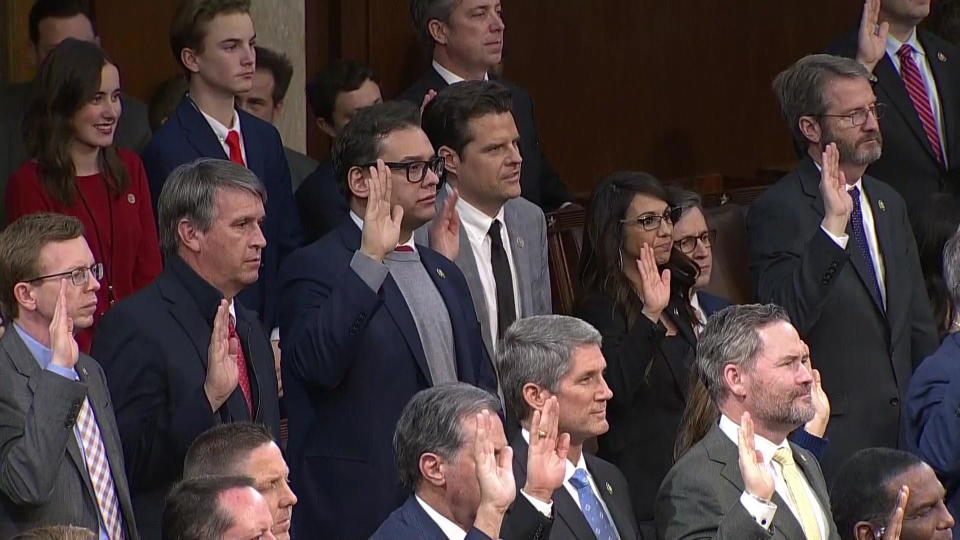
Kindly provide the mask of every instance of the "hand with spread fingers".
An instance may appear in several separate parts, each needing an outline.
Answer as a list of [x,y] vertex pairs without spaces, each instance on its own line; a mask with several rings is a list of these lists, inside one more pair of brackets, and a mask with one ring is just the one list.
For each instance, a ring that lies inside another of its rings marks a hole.
[[419,111],[422,117],[424,111],[429,103],[436,97],[437,91],[433,89],[429,89],[425,94],[420,106]]
[[899,540],[901,534],[907,501],[909,497],[909,486],[903,485],[900,489],[898,495],[896,508],[891,514],[887,522],[880,530],[880,534],[879,538],[882,540]]
[[669,269],[665,269],[661,272],[658,270],[653,248],[645,243],[641,248],[640,258],[636,262],[641,280],[639,292],[643,303],[642,313],[655,323],[659,320],[662,313],[669,303],[671,274]]
[[569,433],[559,434],[559,404],[556,396],[552,396],[545,403],[542,411],[534,411],[530,427],[530,437],[527,461],[527,476],[523,492],[543,502],[550,502],[554,491],[563,485],[570,442]]
[[738,445],[740,469],[746,492],[753,496],[766,501],[770,501],[775,491],[774,479],[771,471],[764,462],[760,453],[755,447],[754,426],[750,413],[744,412],[741,418],[740,427],[738,431],[739,439]]
[[221,299],[214,320],[210,343],[208,348],[207,371],[204,386],[205,393],[213,411],[218,410],[227,400],[237,386],[239,379],[238,359],[240,346],[238,339],[229,337],[229,310],[227,300]]
[[456,205],[460,193],[454,188],[451,193],[444,201],[442,207],[431,222],[429,233],[430,241],[430,247],[452,261],[458,256],[460,244],[460,228],[461,224]]
[[820,189],[824,206],[824,215],[821,225],[834,236],[844,236],[853,208],[853,200],[847,190],[846,178],[839,165],[839,151],[835,143],[829,143],[821,155],[821,176]]
[[69,306],[66,293],[68,279],[61,279],[58,298],[55,307],[53,316],[49,327],[51,356],[51,362],[55,365],[66,368],[74,368],[79,358],[79,349],[73,333],[73,321],[69,314]]
[[378,159],[375,167],[370,167],[367,182],[369,190],[364,217],[360,251],[377,262],[381,262],[386,255],[394,250],[399,242],[403,211],[402,206],[391,204],[392,190],[392,173],[382,160]]
[[879,22],[879,16],[881,0],[865,0],[858,35],[858,46],[856,56],[856,60],[872,72],[875,67],[886,53],[886,39],[889,32],[889,22]]
[[493,427],[497,424],[492,413],[486,410],[476,415],[476,421],[474,447],[474,458],[477,478],[479,483],[481,500],[473,526],[493,538],[498,538],[504,515],[516,496],[516,487],[513,473],[512,450],[509,446],[504,446],[498,455],[495,450]]

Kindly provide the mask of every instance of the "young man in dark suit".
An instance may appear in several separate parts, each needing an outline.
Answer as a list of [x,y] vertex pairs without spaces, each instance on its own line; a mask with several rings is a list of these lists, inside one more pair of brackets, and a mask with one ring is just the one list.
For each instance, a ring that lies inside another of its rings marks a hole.
[[[294,510],[293,537],[323,530],[333,537],[366,538],[407,495],[398,481],[390,441],[401,409],[416,392],[443,382],[461,381],[496,391],[494,369],[485,351],[466,280],[454,263],[431,249],[414,243],[413,231],[434,217],[438,176],[443,164],[420,127],[417,107],[403,102],[390,102],[359,110],[335,143],[334,162],[338,164],[337,176],[349,198],[350,214],[338,227],[314,243],[294,253],[283,268],[281,324],[285,399],[290,416],[289,464],[300,502]],[[442,230],[448,242],[458,242],[458,235]]]
[[77,218],[49,213],[39,213],[21,217],[0,233],[0,311],[6,324],[0,339],[0,471],[0,537],[8,538],[32,528],[62,524],[75,524],[99,533],[98,538],[138,538],[126,475],[120,437],[104,373],[97,362],[79,351],[72,332],[91,326],[103,266],[96,262],[83,236],[83,226]]
[[163,497],[182,472],[184,457],[194,438],[216,424],[250,420],[267,425],[274,437],[279,439],[278,389],[271,347],[255,313],[236,301],[239,292],[257,280],[265,243],[262,227],[266,189],[250,170],[233,162],[205,158],[173,170],[158,201],[161,246],[167,266],[153,283],[114,306],[103,319],[92,348],[104,368],[114,401],[141,533],[146,538],[158,538]]

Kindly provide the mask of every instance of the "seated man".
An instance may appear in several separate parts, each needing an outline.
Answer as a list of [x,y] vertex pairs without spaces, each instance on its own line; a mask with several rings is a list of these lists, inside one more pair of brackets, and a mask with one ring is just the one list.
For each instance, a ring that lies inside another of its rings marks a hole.
[[339,226],[316,242],[294,253],[282,270],[281,329],[284,389],[291,435],[287,448],[294,489],[302,500],[294,510],[293,537],[308,537],[320,530],[333,537],[366,538],[407,495],[398,480],[390,441],[403,406],[419,391],[444,382],[463,381],[495,392],[496,381],[491,361],[486,354],[468,287],[461,271],[443,255],[413,242],[413,231],[433,218],[441,162],[420,126],[417,108],[407,103],[390,102],[359,110],[336,142],[334,153],[338,180],[348,194],[351,213]]
[[716,238],[716,230],[708,229],[703,210],[701,197],[696,192],[670,187],[669,194],[673,205],[683,209],[680,219],[674,224],[673,231],[674,246],[697,264],[699,273],[690,295],[690,302],[699,320],[699,324],[695,324],[695,331],[699,332],[709,315],[731,304],[728,300],[703,291],[709,285],[714,260],[712,246]]
[[[831,487],[830,496],[833,514],[842,540],[867,540],[894,538],[901,540],[937,540],[950,539],[954,520],[944,503],[945,491],[931,467],[913,454],[895,449],[871,448],[859,451],[844,463]],[[899,537],[891,534],[899,531]]]
[[[606,405],[612,394],[604,379],[605,361],[600,349],[601,336],[597,330],[582,320],[561,315],[545,315],[518,320],[505,333],[498,349],[498,368],[509,417],[519,419],[523,430],[512,442],[514,474],[518,484],[535,471],[528,462],[526,450],[531,441],[537,442],[542,431],[531,427],[531,423],[553,399],[559,402],[559,431],[570,435],[570,447],[564,465],[563,483],[552,493],[554,522],[550,539],[613,538],[628,540],[640,538],[626,479],[615,466],[584,451],[583,442],[607,432]],[[513,506],[505,518],[503,530],[515,535],[518,520]],[[550,515],[550,505],[530,500],[543,514]]]
[[185,480],[174,487],[167,498],[163,512],[162,540],[244,540],[253,539],[274,540],[271,530],[272,519],[266,499],[255,489],[253,480],[244,476],[209,476]]
[[[557,432],[557,399],[549,400],[543,412],[532,419],[534,431],[544,434],[525,453],[531,468],[519,497],[511,463],[512,450],[506,443],[502,425],[496,413],[500,404],[494,395],[464,383],[449,383],[418,392],[403,410],[393,440],[401,482],[412,492],[404,505],[393,512],[373,535],[370,540],[449,540],[465,538],[469,540],[547,538],[552,520],[533,509],[532,503],[550,506],[552,493],[559,486],[569,444],[569,436]],[[508,506],[516,516],[512,532],[500,531]],[[423,419],[430,419],[428,428]]]
[[88,529],[74,526],[57,525],[33,529],[19,534],[10,540],[97,540],[98,536]]
[[0,313],[6,325],[0,341],[0,499],[0,538],[7,538],[31,528],[72,523],[100,533],[100,538],[138,538],[125,472],[121,442],[104,374],[97,362],[79,351],[72,333],[92,325],[103,266],[95,261],[83,235],[83,225],[77,218],[51,213],[36,213],[19,218],[0,233]]
[[251,420],[265,424],[275,437],[279,437],[279,409],[273,357],[268,338],[255,313],[235,299],[240,290],[257,281],[265,239],[261,227],[264,217],[265,187],[249,169],[225,160],[203,159],[176,168],[167,180],[158,203],[161,248],[166,258],[166,267],[153,283],[114,306],[104,317],[91,349],[103,366],[113,398],[141,535],[153,539],[159,534],[161,502],[172,483],[180,478],[186,451],[196,437],[216,424]]
[[826,485],[816,458],[809,452],[787,441],[787,435],[814,417],[812,395],[813,379],[808,351],[785,311],[777,305],[733,305],[711,316],[700,334],[697,349],[697,366],[712,400],[721,413],[720,421],[676,462],[662,482],[656,502],[657,537],[663,540],[703,538],[803,540],[837,540],[839,536],[831,515]]
[[246,422],[237,422],[214,427],[200,435],[190,447],[185,457],[183,478],[188,479],[206,476],[247,476],[254,480],[255,487],[267,501],[273,517],[272,534],[279,540],[289,540],[292,509],[298,500],[289,487],[289,471],[280,449],[267,428],[261,424]]

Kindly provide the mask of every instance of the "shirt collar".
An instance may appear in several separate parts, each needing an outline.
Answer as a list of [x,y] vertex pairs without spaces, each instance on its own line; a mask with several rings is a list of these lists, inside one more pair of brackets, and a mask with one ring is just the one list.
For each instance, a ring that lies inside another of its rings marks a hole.
[[466,537],[466,532],[453,522],[435,510],[419,496],[415,495],[416,500],[430,518],[434,521],[449,540],[464,540]]
[[[433,60],[432,65],[435,70],[448,85],[451,85],[465,80],[464,78],[452,72],[441,65],[437,60]],[[483,80],[489,80],[489,74],[485,72]]]
[[[755,447],[760,453],[765,465],[769,465],[776,451],[782,447],[790,447],[786,438],[778,445],[760,435],[754,434],[755,443]],[[721,431],[736,445],[739,441],[739,425],[722,413],[719,425]]]
[[[568,458],[565,462],[565,466],[564,483],[568,483],[578,468],[579,469],[584,469],[590,475],[586,465],[583,451],[581,450],[580,455],[576,464],[573,464]],[[530,433],[528,429],[522,428],[520,433],[529,446],[530,437]]]
[[705,322],[706,318],[706,314],[701,305],[699,299],[698,292],[693,292],[690,299],[690,304],[694,311],[697,315],[698,319],[702,317],[702,321],[698,321],[698,326],[700,322]]
[[220,141],[225,141],[229,131],[236,130],[242,139],[242,135],[239,118],[239,115],[236,109],[233,109],[233,116],[231,120],[231,127],[226,126],[221,123],[215,118],[207,114],[201,109],[198,106],[197,109],[205,119]]
[[892,58],[897,58],[897,53],[904,43],[909,44],[918,55],[925,56],[925,52],[917,37],[916,29],[914,29],[905,42],[901,42],[890,34],[888,34],[885,45],[887,55],[888,55]]
[[[468,236],[473,243],[480,244],[485,239],[494,220],[500,220],[501,226],[505,225],[504,218],[504,208],[502,205],[496,216],[492,218],[481,211],[461,197],[457,202],[457,208],[461,222],[465,229]],[[451,189],[448,184],[446,187],[449,196]]]
[[[363,226],[363,219],[351,209],[349,212],[349,217],[362,232]],[[405,242],[398,244],[398,246],[401,245],[407,246],[413,249],[415,252],[418,251],[415,242],[415,235],[411,234],[409,239]]]

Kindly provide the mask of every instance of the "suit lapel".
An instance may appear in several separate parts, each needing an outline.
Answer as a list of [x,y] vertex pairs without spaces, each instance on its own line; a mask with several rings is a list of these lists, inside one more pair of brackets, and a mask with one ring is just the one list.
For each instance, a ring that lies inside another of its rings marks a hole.
[[163,271],[157,281],[158,290],[168,303],[167,308],[171,313],[173,318],[189,338],[195,349],[205,373],[207,365],[207,355],[212,328],[210,322],[199,310],[195,302],[178,282],[172,270],[168,268]]
[[610,478],[605,477],[601,468],[596,465],[596,458],[588,454],[584,454],[587,467],[597,486],[601,496],[618,531],[621,538],[633,538],[637,536],[634,526],[628,517],[632,515],[632,511],[628,506],[630,501],[621,494],[616,492]]
[[878,80],[877,84],[888,98],[880,100],[890,103],[895,111],[903,117],[913,133],[919,140],[929,155],[930,159],[934,159],[933,151],[919,118],[918,114],[908,94],[902,78],[894,66],[892,60],[887,54],[877,65],[874,72]]
[[529,259],[527,255],[530,248],[528,239],[524,237],[520,217],[517,213],[515,204],[511,204],[515,200],[509,200],[504,207],[504,220],[506,224],[515,271],[518,283],[516,285],[520,298],[520,311],[517,315],[518,319],[533,313],[533,302],[531,286],[532,281],[531,270],[528,263]]
[[458,380],[477,384],[479,373],[475,372],[474,367],[468,360],[478,353],[471,352],[467,348],[470,341],[469,337],[464,333],[470,330],[460,323],[459,314],[462,313],[461,296],[455,285],[442,267],[442,263],[448,260],[441,255],[421,246],[418,249],[422,263],[444,301],[444,306],[448,312],[451,324],[456,356],[455,360],[457,370]]
[[[895,260],[891,255],[897,252],[894,240],[898,235],[891,220],[892,216],[886,210],[886,204],[879,196],[876,182],[865,175],[862,181],[872,211],[877,242],[885,273],[884,284],[901,283],[899,273],[901,261]],[[887,305],[883,313],[891,317],[897,317],[902,311],[904,315],[910,311],[900,309],[896,306],[905,305],[908,301],[906,297],[911,289],[907,287],[885,286]]]
[[[918,30],[918,38],[924,49],[936,86],[941,111],[942,130],[947,160],[948,165],[954,160],[960,158],[954,151],[958,150],[956,122],[957,116],[960,112],[956,99],[958,88],[953,87],[953,80],[949,75],[948,64],[951,60],[929,37],[927,32]],[[956,61],[960,59],[952,59]]]
[[265,181],[265,173],[264,152],[259,151],[268,143],[263,140],[262,133],[254,123],[251,116],[242,111],[238,111],[239,121],[243,139],[247,168],[254,172],[262,181]]
[[202,114],[189,97],[185,96],[181,101],[177,109],[177,114],[181,124],[186,132],[186,138],[200,156],[214,157],[225,160],[229,159],[216,135]]
[[475,255],[464,227],[461,224],[460,233],[460,249],[456,261],[466,280],[474,306],[477,318],[481,325],[481,332],[489,358],[494,358],[494,351],[493,347],[494,339],[489,323],[489,308],[486,303],[483,286],[480,279]]

